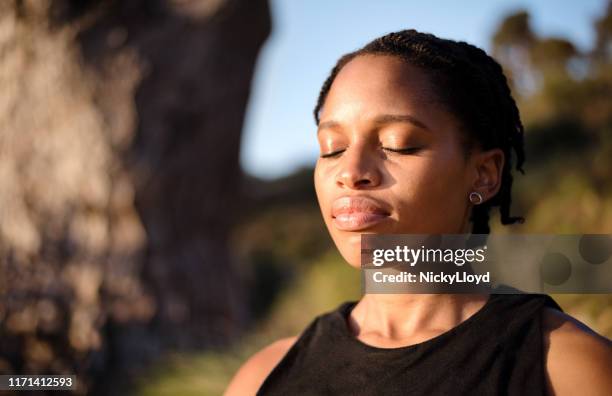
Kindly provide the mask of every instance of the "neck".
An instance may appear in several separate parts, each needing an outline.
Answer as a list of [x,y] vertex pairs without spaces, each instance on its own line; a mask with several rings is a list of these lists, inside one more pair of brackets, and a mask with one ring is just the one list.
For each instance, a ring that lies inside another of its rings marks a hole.
[[366,294],[354,308],[349,318],[349,326],[354,334],[360,338],[370,338],[381,344],[410,340],[416,342],[425,340],[447,331],[463,322],[484,306],[488,298],[487,294]]

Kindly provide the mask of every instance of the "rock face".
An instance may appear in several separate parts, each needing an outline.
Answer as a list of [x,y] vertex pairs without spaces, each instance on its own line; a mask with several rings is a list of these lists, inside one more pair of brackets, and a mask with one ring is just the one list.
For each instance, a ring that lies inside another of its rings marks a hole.
[[237,273],[237,265],[227,246],[228,233],[238,210],[241,173],[238,162],[242,124],[256,58],[271,28],[266,0],[133,0],[129,1],[15,0],[0,3],[0,373],[74,373],[85,379],[81,392],[101,388],[96,380],[111,369],[131,370],[168,347],[191,348],[219,345],[235,337],[247,318],[241,308],[245,294]]

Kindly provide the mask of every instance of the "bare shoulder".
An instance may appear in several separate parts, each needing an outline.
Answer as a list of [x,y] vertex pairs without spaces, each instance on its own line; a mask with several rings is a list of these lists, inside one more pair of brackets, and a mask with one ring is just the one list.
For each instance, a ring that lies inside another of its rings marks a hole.
[[253,355],[241,366],[234,376],[224,394],[226,396],[241,395],[255,395],[257,391],[265,379],[280,361],[295,342],[298,336],[294,336],[277,340]]
[[546,308],[543,314],[543,330],[545,357],[547,376],[547,385],[549,394],[558,396],[579,394],[584,395],[612,395],[612,341],[598,334],[578,320],[556,309]]

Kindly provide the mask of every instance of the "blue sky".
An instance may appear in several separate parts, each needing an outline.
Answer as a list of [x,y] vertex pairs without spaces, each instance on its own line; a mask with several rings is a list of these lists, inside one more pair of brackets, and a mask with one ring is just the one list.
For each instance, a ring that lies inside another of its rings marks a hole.
[[343,54],[359,47],[384,33],[409,28],[431,33],[441,37],[467,41],[486,50],[490,49],[489,42],[493,32],[505,15],[522,8],[529,10],[533,29],[542,36],[561,36],[569,39],[582,49],[589,49],[594,37],[593,22],[605,9],[607,0],[468,0],[462,1],[440,0],[417,1],[382,0],[271,0],[273,30],[258,59],[251,97],[245,121],[241,152],[241,164],[247,172],[268,179],[285,175],[302,166],[313,165],[319,155],[312,112],[321,85],[338,58]]

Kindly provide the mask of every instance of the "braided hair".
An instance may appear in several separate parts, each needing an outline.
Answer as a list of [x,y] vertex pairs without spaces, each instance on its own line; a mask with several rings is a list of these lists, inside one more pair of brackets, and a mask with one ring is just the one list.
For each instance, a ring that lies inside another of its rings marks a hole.
[[516,169],[524,174],[522,167],[524,160],[524,130],[516,104],[501,66],[483,50],[468,43],[439,38],[431,34],[423,33],[411,29],[388,34],[372,41],[362,48],[341,57],[322,86],[314,112],[315,122],[320,123],[319,115],[331,86],[339,71],[351,60],[360,55],[379,55],[394,56],[422,69],[430,77],[430,81],[442,102],[460,121],[467,156],[476,142],[485,150],[499,148],[504,152],[505,158],[500,189],[496,195],[482,204],[474,206],[470,219],[473,224],[472,234],[489,234],[489,211],[494,206],[499,206],[502,224],[524,223],[524,217],[510,217],[512,177],[511,151],[516,153]]

